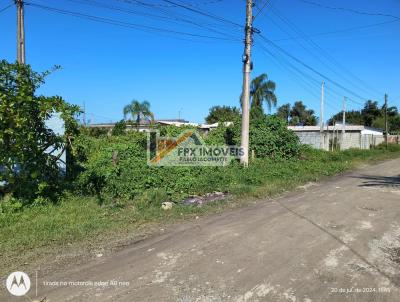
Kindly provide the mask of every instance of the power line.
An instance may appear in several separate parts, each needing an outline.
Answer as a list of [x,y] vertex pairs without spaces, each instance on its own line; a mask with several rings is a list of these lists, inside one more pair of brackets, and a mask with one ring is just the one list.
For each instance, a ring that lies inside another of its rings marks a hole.
[[[141,1],[135,0],[113,0],[126,4],[128,4],[141,7],[149,10],[153,10],[159,12],[168,17],[174,16],[172,17],[177,18],[178,18],[183,21],[183,18],[186,22],[190,22],[193,21],[193,14],[189,16],[173,10],[170,9],[174,7],[176,8],[176,6],[169,5],[167,9],[163,7],[159,7],[158,5]],[[222,22],[218,18],[218,25],[221,26],[229,26],[229,30],[233,29],[232,28],[232,24],[228,22],[229,23]],[[216,26],[216,24],[211,24],[203,23],[203,24],[212,26]],[[193,10],[188,10],[192,13],[193,13]],[[222,31],[224,29],[218,28]],[[203,13],[201,15],[204,17]],[[213,17],[211,18],[215,20]],[[206,17],[209,18],[209,16]]]
[[[297,33],[303,36],[308,44],[315,50],[317,55],[316,58],[323,64],[338,76],[343,76],[342,73],[347,74],[349,78],[345,80],[349,82],[350,78],[351,78],[360,83],[362,85],[358,85],[354,83],[351,84],[368,93],[372,92],[381,95],[381,93],[372,88],[358,77],[352,73],[346,68],[341,65],[334,57],[327,52],[315,42],[306,34],[302,30],[296,26],[289,20],[282,15],[277,8],[271,6],[272,12],[282,21]],[[330,67],[323,61],[318,56],[321,55],[333,66]],[[298,44],[308,52],[312,53],[300,43]],[[340,75],[334,68],[343,71]],[[288,35],[292,37],[292,35],[285,31]],[[371,92],[369,92],[363,87],[365,87]]]
[[[262,44],[258,44],[257,46],[262,49],[265,53],[270,55],[281,67],[285,67],[289,72],[289,75],[295,76],[301,82],[296,82],[304,88],[318,100],[319,100],[320,96],[316,93],[316,89],[320,89],[321,82],[298,68],[289,61],[284,58],[280,57],[274,53]],[[341,95],[332,89],[330,90],[341,97]],[[334,108],[333,104],[327,103],[330,107]],[[289,71],[293,69],[294,72]],[[336,107],[335,110],[339,110]]]
[[100,2],[89,0],[67,0],[67,1],[75,3],[83,4],[92,6],[121,12],[125,13],[138,15],[147,17],[155,19],[160,19],[169,22],[180,24],[179,21],[200,28],[225,36],[229,36],[239,41],[240,39],[230,34],[225,33],[208,26],[199,23],[192,20],[187,19],[179,17],[162,16],[155,14],[123,8],[117,6],[109,5],[104,4]]
[[[174,5],[181,8],[188,10],[207,17],[223,22],[231,24],[236,26],[240,28],[242,28],[244,27],[240,24],[222,17],[214,15],[210,13],[196,9],[192,8],[189,6],[182,4],[169,0],[163,0],[163,1]],[[138,2],[140,1],[135,1]]]
[[[289,71],[289,75],[297,79],[296,83],[299,85],[311,95],[315,98],[314,102],[315,101],[319,103],[320,94],[319,96],[315,90],[320,89],[320,82],[312,77],[306,74],[291,64],[291,63],[281,59],[265,47],[262,45],[257,45],[257,47],[261,48],[265,54],[269,54],[271,58],[272,58],[279,64],[281,68],[285,68]],[[334,103],[327,102],[327,98],[325,104],[335,113],[341,110],[340,108],[336,107]],[[330,91],[326,90],[325,92],[330,95],[332,95]],[[290,71],[290,67],[295,71],[294,73]],[[309,81],[305,81],[307,77]]]
[[[378,26],[399,22],[399,20],[393,20],[389,21],[382,22],[366,25],[365,25],[341,29],[333,31],[319,33],[313,34],[309,34],[308,37],[315,37],[328,35],[342,33],[355,31],[359,30]],[[299,36],[297,37],[285,38],[279,39],[275,39],[272,41],[276,42],[293,40],[302,39],[307,39],[307,38],[303,36]]]
[[1,9],[0,8],[0,13],[4,12],[5,11],[9,8],[13,6],[13,3],[10,4],[6,6]]
[[376,13],[366,12],[350,8],[340,7],[334,7],[325,5],[311,1],[307,0],[298,0],[300,1],[307,4],[316,6],[321,7],[326,9],[337,10],[345,11],[361,15],[374,16],[389,17],[394,18],[398,20],[400,20],[400,17],[394,15],[382,13]]
[[266,0],[263,6],[260,8],[259,9],[256,15],[254,16],[253,21],[259,16],[257,15],[261,15],[260,14],[267,6],[270,2],[270,0]]
[[[188,3],[185,5],[192,7],[197,7],[205,5],[214,4],[215,4],[219,3],[225,0],[208,0],[210,1],[205,1],[198,3]],[[148,3],[148,5],[150,5],[154,7],[162,7],[167,8],[178,7],[175,5],[171,4],[167,4],[151,3],[153,4]]]
[[52,7],[42,5],[31,2],[28,2],[25,4],[45,10],[61,14],[68,15],[89,20],[101,23],[104,23],[118,26],[123,27],[150,32],[158,32],[170,34],[175,34],[185,36],[210,39],[230,41],[234,41],[236,42],[241,40],[236,39],[205,35],[191,33],[161,28],[132,23],[118,20],[90,15]]
[[258,35],[263,39],[263,40],[271,45],[284,54],[288,57],[300,64],[304,67],[308,69],[331,83],[341,89],[351,94],[360,99],[364,100],[367,98],[364,98],[358,94],[347,88],[342,85],[341,84],[322,73],[317,70],[296,57],[285,50],[281,47],[276,44],[272,41],[261,34]]

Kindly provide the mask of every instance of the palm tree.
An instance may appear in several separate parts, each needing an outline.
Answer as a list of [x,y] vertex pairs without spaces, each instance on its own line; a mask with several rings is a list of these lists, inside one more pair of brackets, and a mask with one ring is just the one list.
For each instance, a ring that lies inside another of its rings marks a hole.
[[251,106],[252,108],[257,107],[262,108],[262,103],[265,101],[267,105],[269,112],[273,106],[276,107],[277,102],[277,98],[274,93],[276,86],[275,82],[269,80],[267,74],[264,73],[253,79],[250,86]]
[[154,120],[154,116],[152,112],[150,110],[150,103],[147,101],[140,102],[136,100],[132,100],[131,104],[126,105],[123,109],[124,118],[126,121],[129,114],[130,114],[132,118],[136,121],[136,127],[138,128],[142,120],[147,120],[151,122],[151,124]]

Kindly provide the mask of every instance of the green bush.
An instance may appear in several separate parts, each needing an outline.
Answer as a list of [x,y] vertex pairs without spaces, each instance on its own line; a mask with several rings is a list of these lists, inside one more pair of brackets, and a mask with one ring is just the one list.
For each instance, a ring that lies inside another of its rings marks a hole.
[[147,165],[146,150],[147,139],[144,133],[130,132],[123,136],[95,138],[83,135],[75,140],[75,158],[81,171],[75,182],[80,192],[85,194],[98,195],[100,203],[116,199],[134,199],[151,190],[161,190],[167,194],[170,199],[180,199],[188,195],[206,193],[217,189],[224,190],[230,183],[226,175],[230,168],[214,167],[152,167]]
[[300,143],[298,138],[293,131],[287,129],[286,123],[282,120],[274,116],[265,116],[255,120],[250,123],[250,149],[254,150],[256,157],[263,158],[275,158],[277,159],[282,158],[286,159],[291,158],[298,157],[300,153]]
[[[0,188],[0,195],[10,194],[19,199],[23,199],[25,203],[30,203],[37,198],[41,197],[55,200],[63,188],[63,177],[58,165],[61,157],[57,151],[63,151],[68,148],[70,138],[77,134],[77,124],[74,118],[79,109],[77,106],[70,105],[58,96],[48,97],[37,95],[37,91],[44,82],[46,77],[50,72],[37,73],[33,71],[29,65],[11,64],[3,60],[0,64],[0,183],[4,183]],[[46,126],[46,121],[52,117],[56,111],[63,120],[65,125],[65,135],[58,135]]]
[[[153,190],[160,190],[168,195],[169,199],[178,200],[190,195],[201,194],[214,191],[230,191],[236,184],[259,185],[265,181],[265,171],[270,168],[264,165],[272,159],[277,160],[281,159],[296,158],[300,152],[300,148],[297,137],[293,132],[287,130],[283,122],[276,118],[263,116],[265,117],[252,122],[250,133],[250,145],[255,151],[257,157],[267,159],[266,161],[254,163],[249,169],[243,169],[236,160],[226,167],[152,167],[147,165],[147,138],[145,133],[130,132],[122,136],[110,136],[95,138],[83,135],[75,141],[76,158],[82,172],[78,177],[76,183],[82,193],[98,195],[100,202],[111,201],[117,199],[134,199],[147,194]],[[235,145],[240,144],[240,121],[236,121],[233,125],[228,127],[220,126],[205,136],[206,143],[212,145]],[[182,127],[168,126],[159,128],[161,136],[176,137],[183,131],[194,128],[188,127]]]
[[115,124],[111,132],[111,135],[116,136],[120,135],[124,135],[126,134],[126,130],[127,126],[125,121],[123,120],[121,120]]
[[[286,123],[280,119],[274,116],[261,115],[257,118],[250,121],[250,150],[254,150],[256,158],[264,158],[285,159],[298,157],[300,153],[300,143],[298,138],[293,131],[287,129]],[[211,131],[207,137],[205,142],[212,144],[240,145],[241,129],[241,120],[237,119],[232,126],[226,127],[220,126],[216,129]]]

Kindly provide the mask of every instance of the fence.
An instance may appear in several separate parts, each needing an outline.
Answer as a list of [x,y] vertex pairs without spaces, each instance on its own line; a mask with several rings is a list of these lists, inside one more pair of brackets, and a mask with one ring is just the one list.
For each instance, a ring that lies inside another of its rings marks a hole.
[[[296,134],[299,138],[301,143],[309,145],[317,149],[330,150],[345,150],[353,148],[360,149],[370,149],[381,144],[385,142],[385,137],[381,135],[363,134],[354,132],[350,132],[343,134],[340,132],[327,132],[323,133],[315,132],[296,132]],[[388,136],[388,142],[392,144],[400,144],[400,136]]]

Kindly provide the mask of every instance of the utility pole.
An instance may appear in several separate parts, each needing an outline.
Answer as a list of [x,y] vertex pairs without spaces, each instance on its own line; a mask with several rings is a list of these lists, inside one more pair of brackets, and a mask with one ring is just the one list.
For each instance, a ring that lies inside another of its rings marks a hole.
[[83,104],[83,124],[86,128],[87,123],[86,120],[86,106],[84,101]]
[[182,119],[181,118],[181,112],[183,108],[180,108],[178,112],[178,120]]
[[385,137],[386,149],[388,149],[388,120],[387,116],[388,106],[388,96],[389,95],[385,94]]
[[17,9],[17,59],[18,63],[23,64],[25,64],[25,40],[24,19],[24,4],[23,0],[15,0],[15,2]]
[[343,150],[344,150],[345,137],[346,127],[346,109],[347,97],[344,97],[343,100],[342,118],[342,131],[341,142],[340,149]]
[[342,132],[343,136],[345,134],[346,122],[346,107],[347,97],[344,97],[343,102],[343,110],[342,117],[343,115],[342,124]]
[[242,59],[243,63],[243,74],[242,101],[242,117],[241,140],[241,146],[243,150],[243,154],[240,160],[242,164],[246,167],[248,166],[249,158],[249,127],[250,85],[251,61],[251,54],[252,38],[253,30],[252,26],[253,22],[253,17],[252,13],[253,5],[253,0],[246,0],[246,14],[245,37],[245,45],[243,57]]
[[325,82],[322,82],[321,89],[321,95],[320,114],[320,141],[321,139],[320,144],[321,149],[324,149],[324,133],[324,90]]

